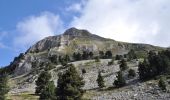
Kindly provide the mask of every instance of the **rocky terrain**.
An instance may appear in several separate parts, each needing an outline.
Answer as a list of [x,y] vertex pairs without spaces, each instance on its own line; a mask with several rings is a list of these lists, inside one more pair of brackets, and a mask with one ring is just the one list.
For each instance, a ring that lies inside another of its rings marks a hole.
[[[10,71],[10,83],[11,89],[9,94],[13,95],[14,94],[18,94],[27,92],[33,94],[35,90],[35,82],[40,72],[44,69],[46,65],[49,61],[49,57],[53,55],[57,55],[61,56],[66,55],[72,56],[74,52],[79,52],[86,51],[93,52],[95,57],[99,51],[105,51],[109,50],[112,52],[113,56],[118,55],[122,55],[127,54],[129,50],[133,49],[137,53],[139,57],[143,57],[148,51],[152,50],[157,51],[164,50],[165,48],[158,47],[146,44],[139,44],[119,42],[114,40],[108,39],[92,34],[86,30],[81,30],[74,28],[70,28],[60,35],[48,37],[42,40],[41,40],[31,47],[24,53],[15,58],[13,62],[8,66],[7,66],[6,70]],[[170,92],[164,92],[159,89],[157,84],[157,80],[152,80],[145,82],[140,82],[138,75],[133,78],[127,78],[127,72],[123,73],[127,81],[127,86],[120,88],[113,88],[113,83],[116,78],[117,73],[120,69],[119,68],[119,61],[117,60],[114,61],[114,64],[109,66],[108,63],[112,59],[103,59],[99,62],[95,62],[95,60],[91,59],[92,60],[73,61],[69,62],[74,64],[81,75],[84,79],[86,85],[82,88],[87,91],[84,96],[85,98],[95,100],[170,100]],[[55,82],[57,85],[58,73],[62,72],[67,69],[67,68],[59,64],[52,64],[53,68],[50,71],[52,75],[52,78]],[[101,71],[104,78],[106,87],[102,90],[98,88],[96,81],[98,73],[98,71]],[[133,60],[128,62],[129,68],[134,69],[137,74],[138,71],[138,66],[139,60]],[[86,73],[82,74],[82,69],[86,69]]]

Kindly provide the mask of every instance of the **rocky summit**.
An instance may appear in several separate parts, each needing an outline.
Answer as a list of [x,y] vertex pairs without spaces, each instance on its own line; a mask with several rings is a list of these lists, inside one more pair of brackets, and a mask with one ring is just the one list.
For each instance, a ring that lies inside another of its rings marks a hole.
[[[47,69],[47,66],[51,66],[48,69],[52,76],[52,81],[53,79],[55,84],[57,87],[58,73],[63,72],[68,69],[66,64],[59,60],[67,58],[67,64],[73,64],[76,68],[76,69],[80,74],[85,82],[83,89],[87,92],[82,96],[86,99],[99,100],[170,100],[170,93],[161,91],[157,84],[156,84],[158,80],[150,79],[152,80],[141,82],[139,79],[138,70],[138,66],[141,61],[146,57],[149,51],[153,51],[157,52],[167,49],[165,48],[145,44],[129,43],[117,41],[110,39],[101,37],[91,33],[88,31],[74,28],[70,28],[60,35],[47,37],[39,41],[28,49],[25,53],[21,53],[18,57],[17,56],[11,64],[3,69],[2,72],[9,72],[10,89],[9,98],[16,98],[15,100],[21,100],[17,98],[22,98],[22,94],[32,96],[30,100],[37,100],[38,97],[33,96],[28,94],[34,94],[36,85],[35,86],[35,82],[38,76],[43,70]],[[126,80],[126,84],[124,87],[118,88],[113,87],[114,80],[118,79],[117,78],[117,72],[121,70],[120,68],[121,58],[127,59],[127,63],[128,69],[122,73]],[[104,79],[105,85],[104,89],[99,89],[99,88],[96,82],[99,70]],[[126,56],[131,50],[135,51],[136,56],[135,59],[128,60]],[[132,78],[128,77],[128,70],[133,69],[137,75]],[[83,56],[78,60],[73,57],[79,57],[78,54]],[[96,61],[96,57],[100,57],[100,61]],[[87,52],[90,56],[84,56]],[[112,54],[111,57],[108,55]],[[104,52],[103,57],[102,52]],[[111,60],[114,58],[114,61]],[[108,63],[112,61],[112,63]],[[17,95],[21,95],[20,97]]]

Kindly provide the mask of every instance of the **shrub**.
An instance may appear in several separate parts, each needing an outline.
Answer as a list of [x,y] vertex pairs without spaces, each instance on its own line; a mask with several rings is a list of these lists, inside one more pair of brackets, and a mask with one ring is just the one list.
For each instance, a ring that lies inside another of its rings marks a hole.
[[131,77],[135,77],[136,75],[135,70],[131,69],[128,71],[128,76]]
[[82,69],[82,74],[85,74],[86,72],[86,70],[84,69]]

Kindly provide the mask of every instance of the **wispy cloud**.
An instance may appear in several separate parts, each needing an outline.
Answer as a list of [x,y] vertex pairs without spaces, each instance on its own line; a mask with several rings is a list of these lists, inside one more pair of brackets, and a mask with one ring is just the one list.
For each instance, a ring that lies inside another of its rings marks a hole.
[[9,47],[0,42],[0,48],[3,49],[8,49]]
[[63,25],[62,25],[63,23],[60,18],[60,16],[53,13],[48,12],[44,12],[39,15],[37,16],[30,16],[25,19],[17,24],[17,29],[16,29],[19,33],[17,37],[15,37],[14,42],[15,47],[22,49],[22,50],[27,48],[32,45],[36,42],[48,36],[52,36],[56,34],[56,33],[60,33],[63,29]]
[[156,45],[165,46],[169,46],[170,44],[170,27],[169,29],[170,23],[170,1],[168,0],[153,0],[155,1],[149,0],[98,0],[88,0],[85,6],[81,11],[81,16],[79,17],[75,17],[70,26],[75,26],[75,27],[87,29],[96,34],[106,37],[122,41],[133,42],[137,42],[150,43]]
[[80,12],[82,11],[82,3],[76,3],[66,8],[66,12],[67,11]]

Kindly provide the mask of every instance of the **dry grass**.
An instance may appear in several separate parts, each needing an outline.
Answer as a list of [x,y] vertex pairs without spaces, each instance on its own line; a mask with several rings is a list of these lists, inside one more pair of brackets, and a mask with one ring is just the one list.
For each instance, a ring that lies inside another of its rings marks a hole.
[[7,98],[7,100],[38,100],[39,97],[31,93],[20,93],[18,94],[9,94]]

